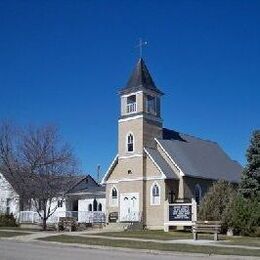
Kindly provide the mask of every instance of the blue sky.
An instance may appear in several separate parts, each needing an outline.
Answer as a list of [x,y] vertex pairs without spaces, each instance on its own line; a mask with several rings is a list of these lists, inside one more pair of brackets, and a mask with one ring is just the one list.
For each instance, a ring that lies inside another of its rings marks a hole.
[[158,87],[166,94],[162,101],[162,116],[166,127],[218,142],[231,157],[244,165],[245,161],[244,156],[252,130],[260,127],[259,105],[260,95],[260,1],[234,0],[202,1],[156,1],[152,0],[142,1],[91,1],[83,0],[21,1],[1,0],[0,8],[0,119],[10,119],[20,124],[36,124],[55,123],[60,128],[64,139],[70,143],[81,162],[83,172],[94,174],[99,163],[103,174],[106,170],[117,151],[117,121],[119,114],[119,97],[116,92],[124,86],[138,58],[138,52],[135,47],[140,36],[150,43],[144,51],[144,59]]

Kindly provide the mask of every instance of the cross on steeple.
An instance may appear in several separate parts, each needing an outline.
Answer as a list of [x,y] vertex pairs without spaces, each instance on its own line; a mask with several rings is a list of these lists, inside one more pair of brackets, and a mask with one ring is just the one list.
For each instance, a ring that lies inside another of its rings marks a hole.
[[139,44],[135,47],[138,48],[139,48],[139,58],[142,58],[143,50],[143,46],[147,45],[149,43],[147,41],[143,41],[141,37],[139,40]]

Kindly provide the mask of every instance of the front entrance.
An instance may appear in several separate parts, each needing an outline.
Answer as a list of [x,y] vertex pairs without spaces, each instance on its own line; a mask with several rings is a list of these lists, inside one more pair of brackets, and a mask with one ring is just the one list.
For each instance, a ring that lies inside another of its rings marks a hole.
[[120,195],[120,221],[122,222],[126,222],[139,221],[139,193],[123,193],[121,194]]

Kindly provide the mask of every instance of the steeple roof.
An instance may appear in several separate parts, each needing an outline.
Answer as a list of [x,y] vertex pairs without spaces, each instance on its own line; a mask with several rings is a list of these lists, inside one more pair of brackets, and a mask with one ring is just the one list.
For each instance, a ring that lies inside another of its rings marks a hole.
[[162,95],[163,94],[156,86],[150,74],[148,69],[145,64],[144,59],[140,58],[137,63],[133,71],[133,72],[128,81],[126,87],[120,90],[120,94],[128,94],[135,91],[148,89],[158,93]]

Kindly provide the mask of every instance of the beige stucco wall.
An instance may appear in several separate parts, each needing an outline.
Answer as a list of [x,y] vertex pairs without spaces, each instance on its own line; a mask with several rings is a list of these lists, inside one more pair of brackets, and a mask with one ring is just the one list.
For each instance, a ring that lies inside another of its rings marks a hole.
[[158,177],[158,178],[162,176],[162,175],[159,170],[150,159],[147,155],[144,160],[144,177]]
[[[142,201],[143,195],[143,186],[144,188],[143,181],[141,180],[139,181],[122,181],[118,183],[113,183],[115,184],[108,183],[106,186],[106,193],[107,207],[107,211],[108,215],[110,212],[119,212],[120,206],[120,194],[125,193],[139,193],[139,211],[142,212],[143,212],[143,199]],[[111,206],[111,191],[114,186],[118,191],[118,205],[117,207],[113,206]]]
[[[145,189],[144,212],[144,224],[150,229],[161,229],[163,228],[164,220],[164,213],[165,193],[165,189],[164,180],[150,180],[144,182]],[[159,184],[160,190],[160,205],[151,205],[151,187],[155,184],[153,183],[157,183],[158,186]]]
[[[119,122],[118,131],[118,145],[119,157],[123,156],[127,156],[135,154],[142,154],[143,152],[143,120],[142,118],[138,118],[136,119],[125,121],[121,121]],[[130,134],[128,133],[132,133],[134,137],[134,152],[127,152],[127,136]]]
[[[125,193],[130,193],[139,192],[139,209],[143,215],[144,223],[148,228],[157,229],[162,229],[164,221],[164,205],[166,196],[165,195],[165,182],[161,179],[162,175],[158,169],[148,157],[144,159],[144,172],[143,170],[144,176],[131,174],[131,176],[127,174],[127,166],[131,165],[132,168],[139,168],[142,163],[141,161],[137,162],[139,158],[126,159],[120,160],[112,172],[108,180],[106,187],[107,213],[114,212],[120,212],[120,194]],[[151,186],[156,182],[160,187],[160,205],[151,205]],[[111,206],[111,192],[113,187],[116,187],[118,191],[118,207]],[[144,177],[140,180],[129,181],[135,177]],[[148,178],[154,178],[157,180],[145,180]],[[127,181],[125,179],[128,177]]]
[[[143,157],[131,157],[129,158],[123,158],[121,159],[119,158],[118,162],[114,169],[110,175],[108,181],[112,181],[126,179],[134,179],[143,177]],[[128,174],[128,170],[131,170],[132,174]]]
[[198,184],[201,186],[202,191],[202,195],[203,197],[209,188],[214,182],[214,181],[206,179],[198,178],[189,177],[185,177],[183,178],[184,186],[184,197],[187,198],[194,198],[195,185]]

